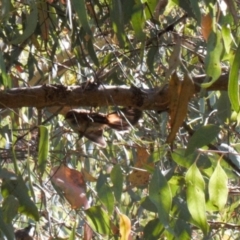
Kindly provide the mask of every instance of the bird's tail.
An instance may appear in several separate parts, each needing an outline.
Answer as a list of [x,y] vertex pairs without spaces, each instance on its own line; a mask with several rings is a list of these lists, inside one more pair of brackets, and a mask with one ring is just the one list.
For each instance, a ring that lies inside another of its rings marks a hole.
[[106,116],[107,120],[107,125],[111,128],[119,131],[123,131],[128,130],[133,126],[137,124],[142,115],[142,111],[138,109],[132,108],[124,108],[116,112],[111,113]]

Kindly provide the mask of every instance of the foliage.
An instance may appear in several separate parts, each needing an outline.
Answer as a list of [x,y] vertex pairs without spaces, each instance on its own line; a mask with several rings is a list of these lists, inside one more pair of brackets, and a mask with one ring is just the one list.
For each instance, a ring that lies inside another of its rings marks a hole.
[[[238,227],[239,189],[238,185],[239,159],[237,155],[239,131],[239,89],[238,85],[239,57],[239,1],[151,0],[142,1],[136,0],[75,0],[69,1],[59,0],[15,1],[2,0],[1,4],[0,23],[0,85],[2,90],[48,84],[79,85],[94,82],[100,85],[134,86],[146,89],[163,87],[169,82],[170,105],[162,114],[144,109],[144,115],[139,124],[126,134],[109,130],[104,133],[107,140],[107,149],[100,148],[84,138],[80,139],[69,128],[62,115],[54,116],[53,110],[28,108],[24,106],[20,109],[5,109],[0,112],[0,169],[1,189],[0,212],[0,236],[14,239],[13,229],[30,229],[33,225],[35,238],[70,239],[118,239],[165,239],[236,239],[240,237]],[[228,91],[206,91],[219,77],[229,73]],[[205,82],[201,86],[201,91],[196,94],[192,77],[206,74]],[[94,105],[96,111],[107,113],[111,111],[110,106],[118,107],[118,102],[107,102],[105,109]]]

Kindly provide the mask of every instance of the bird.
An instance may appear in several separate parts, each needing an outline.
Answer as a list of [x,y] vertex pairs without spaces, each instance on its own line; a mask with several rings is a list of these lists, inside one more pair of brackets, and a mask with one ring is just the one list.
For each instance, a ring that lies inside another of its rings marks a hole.
[[103,136],[104,128],[110,128],[119,131],[124,131],[129,130],[132,126],[137,124],[142,115],[142,111],[138,109],[132,108],[123,108],[118,111],[113,112],[109,114],[105,114],[101,113],[93,112],[83,109],[73,109],[67,112],[65,116],[65,119],[69,125],[74,131],[74,132],[78,133],[80,138],[84,136],[85,137],[93,142],[97,145],[101,147],[105,148],[107,144]]

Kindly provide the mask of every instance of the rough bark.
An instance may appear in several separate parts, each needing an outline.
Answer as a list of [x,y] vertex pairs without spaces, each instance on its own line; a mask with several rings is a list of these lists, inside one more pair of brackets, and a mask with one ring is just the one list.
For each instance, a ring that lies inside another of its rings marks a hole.
[[[106,86],[91,84],[87,84],[89,85],[69,87],[61,85],[44,85],[27,88],[16,88],[0,91],[0,108],[9,108],[32,107],[41,108],[55,106],[83,107],[90,106],[94,107],[99,106],[130,106],[145,110],[165,111],[168,107],[169,101],[168,84],[161,88],[143,89],[132,87]],[[224,74],[210,87],[206,90],[227,90],[228,82],[228,74]],[[201,89],[200,84],[204,82],[205,77],[193,78],[195,85],[195,92],[198,93]]]

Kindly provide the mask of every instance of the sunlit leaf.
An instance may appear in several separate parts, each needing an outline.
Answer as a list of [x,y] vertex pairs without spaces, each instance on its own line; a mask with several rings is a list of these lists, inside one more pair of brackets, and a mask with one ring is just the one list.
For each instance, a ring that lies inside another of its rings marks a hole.
[[210,124],[209,125],[203,126],[198,129],[192,136],[189,141],[186,152],[186,156],[194,152],[195,149],[202,147],[212,142],[217,136],[220,130],[220,127],[216,125]]
[[204,180],[201,174],[196,165],[196,163],[194,163],[189,169],[186,174],[185,178],[187,186],[187,203],[189,211],[195,224],[202,230],[204,234],[207,234],[208,230],[208,226],[206,213],[205,194],[204,192],[205,186]]
[[49,135],[47,127],[43,126],[39,126],[39,131],[40,135],[38,151],[38,168],[41,175],[44,173],[46,167],[49,150]]
[[121,234],[120,240],[128,240],[129,238],[129,236],[131,232],[131,222],[129,218],[125,215],[121,213],[119,213],[120,223],[119,221],[119,226],[120,236]]
[[209,199],[215,207],[216,206],[219,210],[223,209],[227,201],[228,195],[228,189],[227,185],[228,181],[228,178],[225,172],[222,168],[220,164],[220,161],[218,161],[217,165],[209,181]]
[[87,219],[88,224],[90,225],[93,230],[101,234],[110,234],[111,230],[110,223],[110,219],[107,213],[99,206],[93,206],[85,211]]
[[231,65],[229,77],[228,86],[228,92],[230,101],[233,109],[237,112],[239,112],[239,108],[240,104],[239,99],[239,83],[238,81],[239,77],[240,59],[240,43],[237,48],[234,59]]

